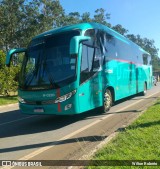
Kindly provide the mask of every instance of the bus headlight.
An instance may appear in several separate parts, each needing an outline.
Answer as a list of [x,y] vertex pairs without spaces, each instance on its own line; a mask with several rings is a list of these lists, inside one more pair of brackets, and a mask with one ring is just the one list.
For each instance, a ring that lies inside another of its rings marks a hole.
[[57,103],[65,101],[73,96],[76,92],[76,90],[73,91],[67,94],[57,98],[55,101],[55,103]]
[[20,97],[18,97],[18,101],[21,103],[26,103],[24,99]]

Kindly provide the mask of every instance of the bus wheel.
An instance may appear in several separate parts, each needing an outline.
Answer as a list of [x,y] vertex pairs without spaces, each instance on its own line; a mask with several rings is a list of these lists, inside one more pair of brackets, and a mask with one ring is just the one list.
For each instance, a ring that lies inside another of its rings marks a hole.
[[144,91],[140,94],[143,96],[145,96],[147,92],[147,86],[145,82],[144,84]]
[[112,95],[109,89],[108,88],[105,92],[104,97],[104,102],[103,109],[104,113],[108,112],[110,109],[112,105],[113,99],[112,100]]

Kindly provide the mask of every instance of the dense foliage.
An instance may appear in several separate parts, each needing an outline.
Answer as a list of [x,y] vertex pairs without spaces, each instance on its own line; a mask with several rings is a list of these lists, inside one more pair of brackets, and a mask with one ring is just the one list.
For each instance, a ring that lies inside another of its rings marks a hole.
[[78,12],[72,12],[66,15],[65,11],[58,0],[36,0],[32,1],[26,0],[0,0],[0,51],[0,94],[9,94],[11,90],[16,90],[17,82],[14,80],[17,75],[18,67],[6,68],[4,64],[5,60],[5,54],[10,48],[26,47],[32,37],[47,30],[71,24],[79,23],[84,22],[98,22],[108,26],[122,34],[130,39],[139,45],[151,54],[153,61],[154,71],[160,71],[160,60],[158,56],[158,50],[154,44],[154,40],[146,39],[148,38],[143,38],[139,35],[127,34],[129,32],[119,24],[113,27],[108,21],[110,18],[110,14],[106,13],[106,11],[102,8],[95,10],[95,13],[92,19],[89,12],[86,12],[82,14]]
[[17,78],[16,78],[19,71],[19,67],[17,65],[16,67],[12,65],[10,66],[12,67],[8,68],[5,65],[5,54],[4,52],[0,50],[0,95],[7,95],[7,96],[16,92],[17,90],[17,84],[18,86]]

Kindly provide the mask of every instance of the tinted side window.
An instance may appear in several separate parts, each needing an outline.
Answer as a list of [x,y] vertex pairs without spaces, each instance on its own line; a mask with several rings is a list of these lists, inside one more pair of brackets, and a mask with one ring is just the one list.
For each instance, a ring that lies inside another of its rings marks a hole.
[[148,65],[148,58],[146,54],[143,54],[143,63],[144,65]]
[[81,67],[81,71],[91,72],[93,59],[94,55],[94,48],[86,46],[87,45],[83,45],[82,50],[82,56]]
[[94,56],[94,48],[84,45],[82,47],[82,52],[81,67],[81,72],[80,83],[82,83],[91,77],[93,73],[92,71],[92,67]]
[[102,61],[102,56],[100,46],[100,42],[98,34],[98,30],[95,30],[91,29],[86,31],[85,36],[90,36],[91,38],[91,40],[84,42],[83,41],[82,47],[82,51],[81,68],[81,74],[80,83],[82,83],[88,79],[92,76],[97,72],[100,70]]
[[137,48],[135,46],[131,45],[132,54],[131,58],[132,56],[131,60],[133,63],[137,63],[138,61],[139,59],[140,61],[140,57],[139,50],[137,50]]
[[151,65],[151,56],[145,53],[143,53],[143,64],[146,65]]
[[116,45],[118,52],[118,58],[125,60],[131,61],[132,59],[132,52],[131,47],[129,43],[130,42],[124,41],[126,40],[116,38]]
[[103,49],[103,53],[105,57],[105,61],[107,61],[109,59],[116,58],[117,56],[116,42],[115,37],[107,33],[104,33],[102,37],[101,35],[102,44],[104,45],[102,45]]
[[97,72],[100,70],[101,66],[101,59],[100,59],[98,51],[99,51],[96,47],[92,46],[88,46],[85,44],[84,43],[82,47],[82,51],[81,68],[81,74],[80,83],[82,83],[87,80]]
[[152,62],[151,57],[152,56],[148,55],[148,64],[151,65],[152,65]]
[[144,52],[140,51],[139,52],[137,63],[142,64],[143,64],[143,53]]

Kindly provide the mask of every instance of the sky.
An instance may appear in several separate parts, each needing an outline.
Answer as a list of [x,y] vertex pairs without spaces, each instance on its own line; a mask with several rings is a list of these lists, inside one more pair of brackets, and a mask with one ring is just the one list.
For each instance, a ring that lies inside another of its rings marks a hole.
[[[111,14],[109,19],[108,22],[112,24],[112,26],[119,24],[120,24],[126,29],[130,32],[127,33],[136,35],[139,34],[143,38],[147,38],[155,41],[155,46],[160,49],[160,0],[60,0],[60,2],[62,6],[67,14],[71,12],[78,12],[81,14],[85,12],[90,12],[92,18],[96,9],[101,8],[105,9],[106,13],[107,13]],[[160,56],[160,50],[159,52],[159,58]]]

